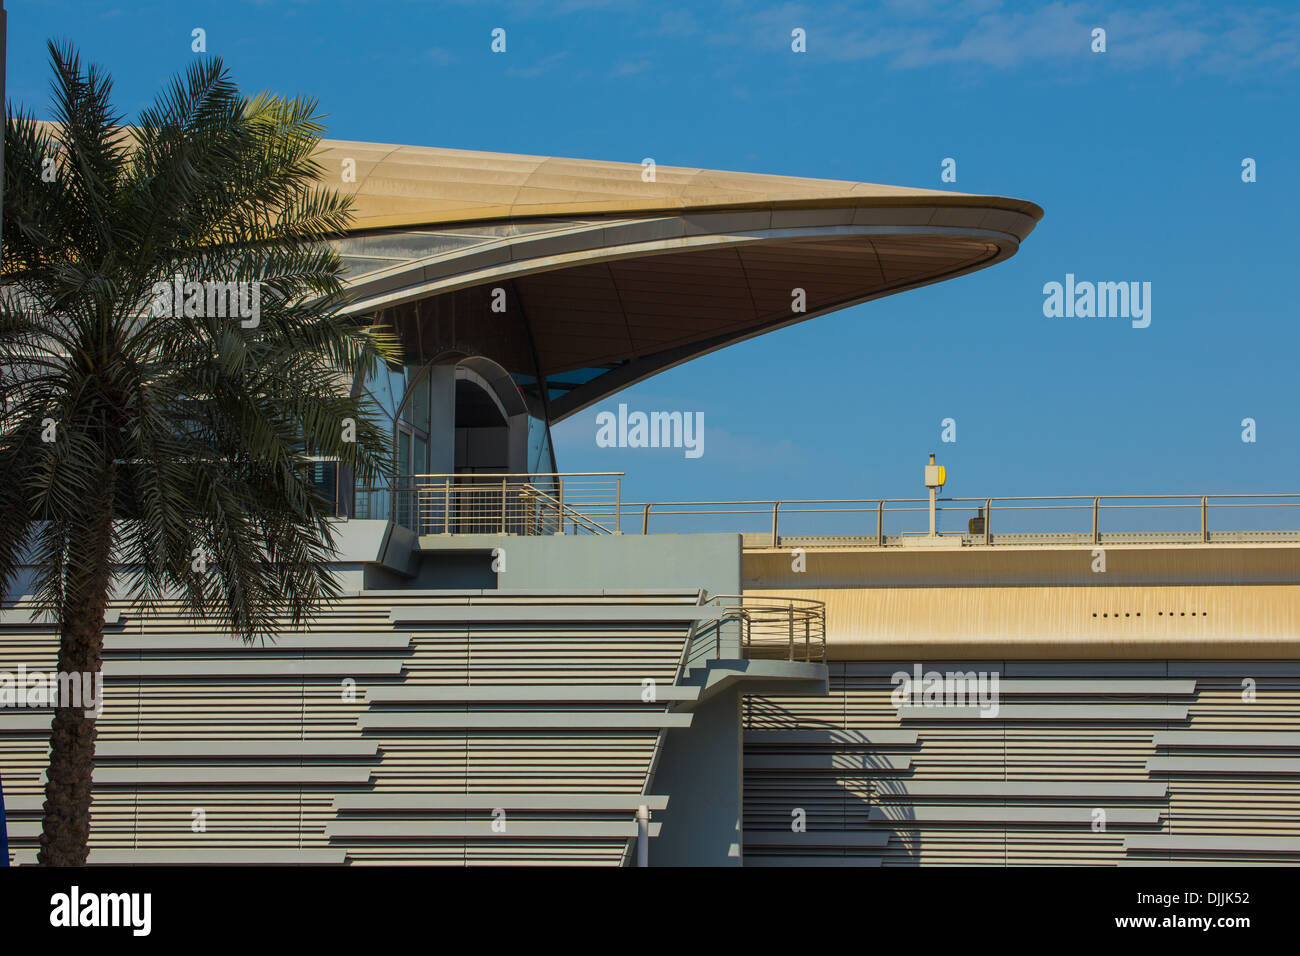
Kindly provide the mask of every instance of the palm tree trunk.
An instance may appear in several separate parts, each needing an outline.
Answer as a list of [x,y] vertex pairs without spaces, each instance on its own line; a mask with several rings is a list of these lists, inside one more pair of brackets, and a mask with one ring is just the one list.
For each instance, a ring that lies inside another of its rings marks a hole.
[[[84,707],[57,707],[52,725],[51,744],[38,863],[44,866],[85,866],[88,853],[93,774],[97,731],[95,718],[88,716]],[[73,585],[67,594],[61,624],[58,670],[64,674],[99,674],[102,661],[104,619],[110,584],[111,512],[83,549],[78,547],[70,557],[68,581]]]

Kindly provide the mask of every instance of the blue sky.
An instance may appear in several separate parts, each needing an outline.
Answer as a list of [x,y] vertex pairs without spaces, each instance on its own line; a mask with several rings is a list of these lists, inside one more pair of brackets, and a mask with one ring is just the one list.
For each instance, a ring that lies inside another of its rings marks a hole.
[[[554,430],[561,470],[626,471],[628,499],[912,496],[923,493],[920,468],[931,450],[949,467],[948,494],[967,496],[1294,490],[1298,465],[1296,290],[1300,180],[1297,123],[1300,9],[1257,5],[946,2],[805,4],[629,2],[506,3],[322,2],[144,2],[133,4],[9,0],[7,96],[44,116],[48,97],[47,38],[69,39],[114,74],[119,107],[131,118],[192,56],[189,31],[200,26],[244,90],[307,94],[318,98],[334,138],[707,167],[993,193],[1031,199],[1047,214],[1014,259],[972,276],[884,299],[751,340],[656,377]],[[621,402],[633,409],[704,412],[705,455],[687,460],[680,450],[597,448],[594,415]],[[1088,280],[1152,282],[1152,323],[1143,330],[1117,319],[1044,318],[1043,285],[1070,273]],[[958,181],[947,188],[938,178],[943,157],[956,158]],[[505,55],[488,50],[493,27],[508,30]],[[807,54],[790,52],[790,30],[807,30]],[[1108,31],[1104,55],[1089,50],[1094,26]],[[1244,157],[1257,160],[1258,182],[1241,182]],[[940,443],[944,418],[957,420],[957,442]],[[1246,416],[1257,422],[1257,442],[1240,440]]]

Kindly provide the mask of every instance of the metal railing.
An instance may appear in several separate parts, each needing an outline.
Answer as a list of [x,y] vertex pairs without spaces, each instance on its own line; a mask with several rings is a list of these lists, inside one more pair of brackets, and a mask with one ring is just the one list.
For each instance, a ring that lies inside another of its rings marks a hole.
[[[1287,509],[1300,508],[1300,493],[1250,494],[1091,496],[1035,496],[940,499],[940,531],[971,545],[1002,545],[1163,541],[1190,543],[1246,541],[1300,541],[1300,515]],[[908,537],[928,534],[928,498],[896,499],[805,499],[623,503],[622,511],[639,519],[640,532],[743,531],[746,547],[774,547],[839,539],[883,547],[906,545]]]
[[[421,534],[485,533],[546,534],[742,532],[746,548],[848,543],[890,547],[906,545],[910,537],[928,533],[928,498],[623,502],[621,472],[602,473],[492,474],[434,474],[403,476],[386,488],[357,489],[353,513],[356,518],[389,518]],[[939,532],[969,545],[1089,544],[1158,542],[1181,543],[1300,541],[1300,493],[1251,494],[964,497],[939,498]]]
[[824,663],[826,659],[825,618],[825,603],[809,599],[760,595],[717,595],[703,603],[722,606],[725,610],[719,619],[700,626],[695,635],[696,647],[719,659],[730,657],[733,649],[744,659],[761,659]]
[[617,531],[622,473],[549,473],[541,474],[424,474],[398,477],[389,487],[357,490],[354,512],[356,518],[387,518],[420,534],[607,534]]

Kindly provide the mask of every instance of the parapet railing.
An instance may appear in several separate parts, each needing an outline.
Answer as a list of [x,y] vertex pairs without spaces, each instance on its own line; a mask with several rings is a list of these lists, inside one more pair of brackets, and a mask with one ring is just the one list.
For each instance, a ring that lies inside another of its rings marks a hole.
[[[747,549],[842,543],[884,547],[905,546],[911,538],[928,534],[928,498],[807,499],[623,502],[621,472],[524,474],[428,474],[403,476],[385,488],[357,489],[353,514],[356,518],[388,518],[421,534],[492,533],[527,534],[687,533],[712,531],[741,532]],[[1088,544],[1160,542],[1177,543],[1300,542],[1300,493],[1068,496],[952,497],[938,499],[938,533],[968,545]]]
[[[1300,506],[1300,493],[1270,494],[1196,494],[1105,496],[1031,496],[939,499],[939,532],[973,545],[1003,545],[1163,541],[1191,543],[1269,541],[1300,541],[1300,514],[1290,510]],[[780,547],[805,541],[812,544],[836,537],[882,547],[905,545],[910,537],[928,534],[928,498],[894,499],[804,499],[622,503],[619,525],[624,514],[638,521],[640,532],[743,531],[745,547]]]
[[385,488],[357,489],[353,516],[360,518],[387,518],[420,534],[608,534],[617,530],[616,519],[620,510],[622,473],[580,473],[486,474],[425,474],[402,476]]
[[825,602],[808,599],[761,595],[716,595],[703,603],[720,606],[725,610],[719,619],[700,626],[695,633],[694,643],[696,648],[719,659],[730,657],[733,649],[743,658],[824,663],[826,659],[825,618]]

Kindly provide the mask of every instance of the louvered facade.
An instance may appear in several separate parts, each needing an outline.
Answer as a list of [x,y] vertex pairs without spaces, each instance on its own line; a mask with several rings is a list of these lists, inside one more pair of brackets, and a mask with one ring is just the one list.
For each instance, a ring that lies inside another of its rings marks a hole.
[[[355,594],[304,633],[286,633],[271,646],[249,646],[180,617],[170,608],[148,618],[115,608],[105,644],[104,693],[95,776],[91,863],[531,863],[620,864],[636,831],[637,806],[664,809],[666,797],[648,791],[662,731],[690,726],[691,714],[668,712],[671,703],[695,699],[700,690],[678,682],[689,639],[699,621],[716,612],[699,606],[699,592],[523,594],[400,591]],[[11,851],[17,863],[33,862],[38,839],[50,710],[0,711],[0,738]],[[18,609],[8,612],[0,649],[0,670],[53,670],[56,651],[54,629],[25,626]]]
[[[745,572],[748,593],[772,592],[825,601],[830,662],[828,697],[748,697],[745,706],[745,860],[747,865],[1158,865],[1300,863],[1300,545],[1265,540],[1191,543],[1137,536],[1107,547],[1106,572],[1095,572],[1093,547],[1059,544],[1049,536],[1002,546],[961,545],[914,551],[825,539],[809,539],[805,573],[792,573],[788,553],[765,545],[746,551]],[[997,676],[996,709],[945,696],[951,674],[969,691],[971,678]]]
[[[1300,863],[1300,661],[923,661],[924,672],[999,673],[1000,705],[995,715],[972,708],[894,705],[895,673],[912,673],[916,662],[832,662],[828,698],[747,698],[745,706],[745,865],[1116,865]],[[791,829],[802,810],[807,829]]]

